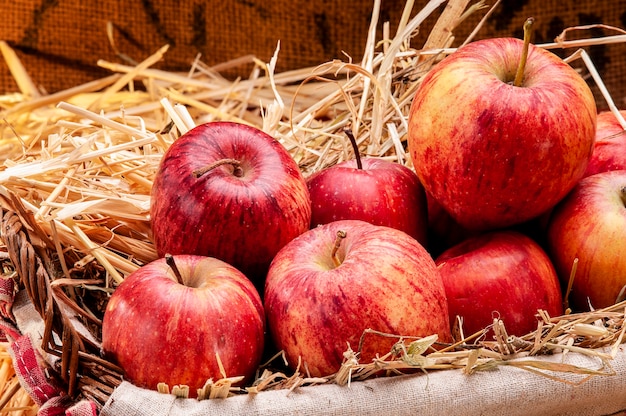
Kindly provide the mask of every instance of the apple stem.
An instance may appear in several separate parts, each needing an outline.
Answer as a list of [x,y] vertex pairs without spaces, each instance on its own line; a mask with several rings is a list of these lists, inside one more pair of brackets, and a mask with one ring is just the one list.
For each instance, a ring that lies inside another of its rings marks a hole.
[[624,205],[626,206],[626,187],[623,187],[621,190],[621,198]]
[[361,170],[362,168],[362,163],[357,142],[351,129],[349,128],[344,128],[344,132],[347,136],[349,139],[355,154],[355,158],[357,165],[357,169]]
[[231,164],[234,168],[233,175],[237,177],[243,176],[243,171],[241,168],[241,162],[235,159],[228,158],[224,158],[216,161],[202,168],[197,169],[193,171],[194,178],[199,178],[208,172],[218,167],[227,164]]
[[178,283],[182,285],[183,281],[182,276],[178,268],[174,259],[173,255],[172,255],[168,253],[164,255],[167,264],[172,270],[175,276]]
[[523,47],[522,54],[517,71],[513,85],[517,87],[521,86],[523,81],[530,43],[532,35],[532,26],[534,22],[534,18],[530,17],[525,22],[523,26],[524,37],[523,42],[524,42]]
[[335,241],[333,249],[331,253],[331,256],[335,267],[338,267],[341,263],[340,259],[337,257],[337,253],[341,245],[342,240],[346,237],[347,233],[346,232],[342,230],[338,230],[337,232]]

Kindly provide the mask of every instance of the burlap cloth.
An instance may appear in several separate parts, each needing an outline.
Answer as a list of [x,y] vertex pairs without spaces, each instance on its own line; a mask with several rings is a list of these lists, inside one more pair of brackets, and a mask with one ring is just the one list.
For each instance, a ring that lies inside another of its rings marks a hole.
[[[156,67],[174,71],[187,71],[198,54],[206,64],[215,65],[250,54],[268,63],[280,40],[281,46],[277,70],[298,69],[316,65],[335,58],[361,60],[373,7],[373,0],[277,0],[269,2],[262,0],[234,1],[200,0],[153,0],[131,1],[107,0],[88,2],[80,0],[1,0],[2,22],[0,26],[0,40],[5,40],[15,49],[36,84],[48,93],[62,90],[110,74],[97,65],[98,59],[121,62],[107,35],[107,24],[111,23],[114,42],[118,51],[139,62],[167,43],[170,47],[165,59]],[[479,32],[477,38],[501,36],[521,36],[523,22],[531,15],[536,19],[535,43],[550,42],[566,27],[599,23],[626,28],[626,0],[504,0]],[[626,43],[587,48],[618,106],[626,106]],[[381,35],[383,22],[389,22],[393,35],[406,0],[382,0],[378,30]],[[484,11],[467,19],[455,32],[458,46],[476,26]],[[18,90],[4,62],[0,58],[0,94]],[[439,14],[435,12],[423,25],[412,46],[420,48]],[[250,66],[243,65],[225,71],[226,76],[248,76]],[[580,35],[585,37],[617,34],[609,29],[597,28]],[[416,0],[412,12],[417,13],[428,0]],[[561,56],[570,55],[571,51],[557,51]]]
[[[282,391],[266,391],[254,396],[238,396],[225,399],[198,401],[194,399],[181,399],[140,389],[126,382],[117,388],[100,415],[150,415],[154,416],[231,415],[332,415],[359,416],[384,414],[420,416],[437,415],[473,416],[480,415],[542,415],[610,415],[626,411],[626,353],[623,349],[611,363],[617,375],[594,377],[579,385],[549,379],[517,368],[503,367],[487,372],[466,375],[460,370],[431,371],[426,375],[414,375],[379,379],[353,383],[349,386],[325,385],[302,387],[292,392]],[[599,368],[601,364],[582,355],[569,354],[565,357],[560,354],[542,360],[561,361],[590,368]],[[558,375],[571,382],[581,381],[581,375]]]

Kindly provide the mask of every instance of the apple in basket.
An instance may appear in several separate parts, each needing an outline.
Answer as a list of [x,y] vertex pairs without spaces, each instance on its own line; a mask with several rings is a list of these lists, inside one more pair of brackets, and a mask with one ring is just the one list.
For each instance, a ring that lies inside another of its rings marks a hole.
[[[614,114],[610,111],[603,111],[598,114],[597,119],[596,137],[592,155],[585,174],[587,176],[604,171],[626,169],[626,132]],[[626,110],[623,110],[619,113],[626,118]]]
[[348,348],[360,353],[360,363],[371,362],[377,353],[384,356],[399,339],[372,334],[362,337],[366,329],[397,335],[424,337],[436,334],[440,342],[449,342],[451,338],[446,297],[441,277],[430,255],[414,238],[399,230],[358,220],[339,220],[316,227],[298,237],[281,249],[271,264],[267,277],[264,302],[270,334],[277,347],[285,352],[288,364],[292,369],[298,367],[312,376],[325,376],[338,372]]
[[570,299],[572,307],[579,312],[606,307],[624,299],[626,290],[626,170],[617,170],[598,173],[582,179],[568,196],[556,206],[549,221],[547,233],[548,250],[564,287],[569,285],[573,273],[573,278]]
[[375,157],[361,158],[356,141],[351,132],[346,130],[355,154],[355,159],[345,161],[321,170],[308,177],[306,181],[310,193],[312,208],[311,227],[338,220],[349,219],[361,220],[402,230],[426,246],[427,240],[427,211],[425,192],[415,173],[401,164]]
[[[584,173],[593,149],[597,113],[593,95],[588,85],[576,71],[551,52],[514,38],[492,38],[469,43],[442,60],[424,78],[415,94],[409,114],[408,147],[417,174],[429,194],[463,227],[476,230],[502,228],[527,221],[550,209],[570,191]],[[525,46],[528,46],[527,60],[523,58]]]
[[[142,266],[126,277],[112,295],[105,310],[102,326],[102,347],[104,354],[120,365],[129,381],[140,387],[156,389],[159,383],[165,383],[171,388],[177,385],[189,386],[189,397],[197,397],[197,389],[201,389],[209,379],[216,381],[225,377],[243,377],[240,383],[251,382],[261,360],[264,344],[265,317],[261,299],[253,284],[240,272],[232,266],[215,258],[192,255],[167,256]],[[221,362],[225,375],[220,371]]]
[[258,129],[247,125],[229,122],[212,122],[197,126],[176,140],[165,153],[154,179],[151,197],[151,223],[154,241],[158,254],[194,254],[215,257],[227,262],[240,270],[261,288],[269,264],[276,253],[289,241],[309,228],[311,211],[308,189],[298,166],[280,142]]
[[563,312],[563,300],[559,280],[553,265],[547,253],[530,237],[515,231],[504,230],[488,232],[470,237],[446,250],[435,259],[444,282],[449,306],[450,321],[454,327],[457,316],[461,318],[464,336],[469,336],[488,327],[497,318],[502,320],[508,333],[513,335],[522,336],[537,328],[537,311],[541,309],[547,311],[550,316],[560,316]]

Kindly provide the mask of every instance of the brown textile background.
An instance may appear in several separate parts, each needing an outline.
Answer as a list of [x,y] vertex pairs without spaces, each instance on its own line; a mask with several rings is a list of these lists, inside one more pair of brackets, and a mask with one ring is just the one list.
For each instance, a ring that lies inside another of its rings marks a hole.
[[[343,51],[358,61],[362,53],[372,12],[373,0],[239,0],[227,1],[205,0],[139,0],[135,1],[107,0],[98,1],[68,0],[0,0],[3,17],[0,27],[0,39],[5,40],[15,49],[36,84],[44,91],[53,92],[108,75],[108,71],[96,66],[98,59],[120,62],[109,42],[106,32],[107,22],[113,22],[116,43],[119,50],[137,61],[141,61],[165,44],[171,44],[166,58],[156,66],[163,69],[187,71],[198,52],[206,64],[213,65],[250,53],[267,62],[280,39],[281,47],[278,63],[278,71],[312,66],[336,58],[346,59]],[[537,18],[535,42],[551,41],[566,27],[583,24],[600,23],[626,28],[626,0],[504,0],[477,37],[510,36],[521,37],[521,26],[528,16]],[[626,44],[590,47],[593,59],[610,91],[620,107],[626,106]],[[405,0],[383,0],[379,29],[384,21],[389,21],[393,31],[400,17]],[[0,94],[18,91],[4,61],[0,60]],[[475,16],[464,23],[456,34],[460,42],[476,26],[479,16]],[[421,46],[436,16],[430,16],[413,46]],[[248,75],[249,67],[240,67],[226,76]],[[427,0],[415,0],[414,13],[422,8]],[[610,34],[605,29],[597,29],[593,34]]]

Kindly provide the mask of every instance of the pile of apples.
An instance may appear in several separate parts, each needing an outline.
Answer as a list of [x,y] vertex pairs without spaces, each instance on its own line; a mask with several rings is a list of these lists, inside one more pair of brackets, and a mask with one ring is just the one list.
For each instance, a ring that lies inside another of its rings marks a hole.
[[[622,255],[626,223],[626,168],[621,127],[612,113],[597,115],[593,94],[578,73],[553,54],[516,39],[504,38],[472,42],[440,62],[423,78],[410,110],[407,142],[413,168],[376,157],[360,157],[353,136],[346,130],[355,150],[355,159],[326,168],[306,178],[280,142],[254,127],[228,122],[212,122],[196,127],[175,141],[164,155],[153,184],[151,214],[154,243],[160,258],[128,276],[109,299],[102,326],[103,354],[120,364],[130,382],[155,390],[158,383],[188,386],[190,398],[208,381],[232,376],[241,385],[251,382],[263,357],[274,351],[284,351],[289,366],[315,377],[333,374],[340,368],[346,349],[358,350],[362,363],[387,352],[400,336],[424,337],[436,334],[439,342],[448,343],[459,318],[466,335],[483,330],[500,317],[510,334],[523,335],[536,328],[539,308],[556,317],[564,312],[564,294],[576,264],[571,295],[572,308],[582,311],[614,304],[626,283],[626,257]],[[366,329],[398,336],[363,336]]]

